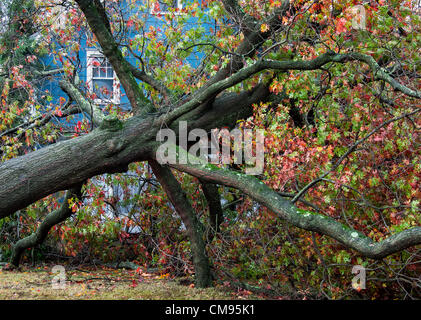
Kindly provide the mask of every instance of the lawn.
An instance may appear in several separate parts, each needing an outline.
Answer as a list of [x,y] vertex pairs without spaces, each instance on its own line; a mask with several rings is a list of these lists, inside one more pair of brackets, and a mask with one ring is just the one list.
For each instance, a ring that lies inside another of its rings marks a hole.
[[185,279],[173,279],[167,274],[159,274],[148,273],[142,270],[132,270],[91,267],[65,268],[65,282],[56,282],[60,288],[53,288],[53,281],[60,274],[52,272],[53,265],[44,265],[40,267],[33,267],[23,266],[20,271],[12,271],[0,270],[0,300],[41,300],[57,299],[69,300],[73,299],[82,300],[102,299],[111,300],[132,300],[183,299],[201,300],[226,299],[259,299],[249,291],[230,289],[224,286],[218,286],[206,289],[198,289],[189,281]]

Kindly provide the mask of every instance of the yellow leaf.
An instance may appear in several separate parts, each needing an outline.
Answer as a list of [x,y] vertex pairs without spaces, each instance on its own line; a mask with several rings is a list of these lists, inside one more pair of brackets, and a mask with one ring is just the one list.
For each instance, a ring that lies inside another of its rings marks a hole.
[[262,24],[261,27],[261,32],[264,33],[268,31],[269,30],[269,26],[266,24]]

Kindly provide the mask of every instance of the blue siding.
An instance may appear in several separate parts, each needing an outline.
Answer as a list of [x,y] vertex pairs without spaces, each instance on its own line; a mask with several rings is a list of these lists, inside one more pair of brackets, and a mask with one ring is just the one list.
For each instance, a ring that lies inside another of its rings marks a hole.
[[[81,63],[81,67],[78,73],[80,80],[86,83],[87,79],[87,51],[94,48],[87,46],[86,38],[82,38],[80,45],[80,50],[78,53]],[[60,97],[68,97],[60,88],[58,83],[61,78],[57,77],[55,79],[48,82],[43,88],[43,90],[48,90],[53,99],[51,102],[58,105]],[[201,47],[197,47],[196,51],[191,54],[187,57],[185,62],[190,64],[193,67],[197,67],[204,56],[204,54],[200,51]],[[165,22],[160,18],[154,15],[148,13],[146,28],[153,26],[156,28],[162,27]],[[43,58],[44,63],[51,68],[60,68],[61,66],[60,62],[54,61],[53,54]],[[131,108],[129,102],[123,88],[121,87],[120,107],[126,110]],[[190,17],[184,27],[186,32],[197,27],[198,18]],[[125,58],[132,64],[136,65],[137,59],[131,55]],[[183,0],[183,4],[195,2],[192,0]],[[123,11],[127,12],[127,19],[130,15],[130,11],[123,8]],[[130,36],[134,37],[135,33]],[[208,24],[212,24],[211,20]],[[140,55],[140,52],[136,53]]]

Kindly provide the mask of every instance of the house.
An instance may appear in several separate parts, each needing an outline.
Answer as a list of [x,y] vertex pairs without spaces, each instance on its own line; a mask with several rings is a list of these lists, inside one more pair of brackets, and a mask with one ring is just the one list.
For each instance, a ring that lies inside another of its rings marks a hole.
[[[61,50],[60,39],[56,39],[56,44],[52,52],[43,58],[44,63],[48,69],[66,68],[66,62],[73,58],[73,63],[76,67],[78,81],[81,89],[85,91],[92,98],[91,102],[108,111],[118,109],[125,111],[131,111],[129,101],[111,65],[101,52],[101,48],[94,46],[87,32],[79,28],[79,40],[75,46],[76,50],[70,53],[66,52],[61,56],[57,53]],[[142,15],[145,22],[143,27],[144,35],[134,33],[129,36],[135,41],[142,41],[146,38],[145,47],[148,40],[147,36],[148,32],[156,32],[158,37],[166,35],[160,34],[160,30],[165,21],[167,15],[175,18],[185,18],[189,20],[183,23],[184,32],[195,32],[197,27],[197,18],[185,14],[185,5],[199,2],[192,0],[123,0],[124,21],[129,25],[133,15]],[[49,103],[52,109],[63,104],[61,99],[68,98],[66,93],[60,88],[59,82],[64,74],[62,73],[52,77],[43,85],[42,89],[50,99]],[[77,28],[71,19],[71,15],[59,6],[50,13],[54,16],[55,23],[52,27],[57,35],[64,34],[66,28]],[[90,119],[88,114],[78,114],[69,122],[63,119],[59,120],[63,128],[67,128],[71,136],[74,132],[75,126],[84,118]],[[185,58],[185,62],[193,67],[198,67],[203,57],[202,47],[199,47]],[[138,56],[142,55],[141,49],[133,52],[122,46],[122,51],[128,62],[135,66],[139,66]],[[117,187],[101,181],[99,176],[95,183],[101,186],[109,198],[122,192]],[[120,206],[118,211],[124,215],[131,209]],[[132,185],[129,192],[139,192],[136,187]],[[217,30],[210,17],[208,22]],[[103,1],[106,5],[108,1]]]

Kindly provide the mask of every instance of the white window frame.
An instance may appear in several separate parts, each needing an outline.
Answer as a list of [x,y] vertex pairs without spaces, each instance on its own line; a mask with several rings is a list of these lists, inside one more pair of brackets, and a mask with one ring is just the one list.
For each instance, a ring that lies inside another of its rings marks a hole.
[[[94,66],[93,63],[96,58],[105,59],[107,58],[99,51],[97,50],[91,50],[87,49],[87,80],[89,91],[90,93],[94,93],[93,76],[93,70]],[[98,98],[94,100],[94,103],[100,105],[111,103],[118,105],[120,104],[121,98],[120,82],[115,71],[113,70],[113,99],[102,99]]]
[[156,1],[154,1],[151,3],[149,4],[151,5],[150,10],[150,14],[153,15],[160,15],[171,14],[180,15],[182,14],[181,10],[183,9],[182,0],[177,0],[177,5],[178,11],[174,12],[166,11],[156,11],[154,10]]

